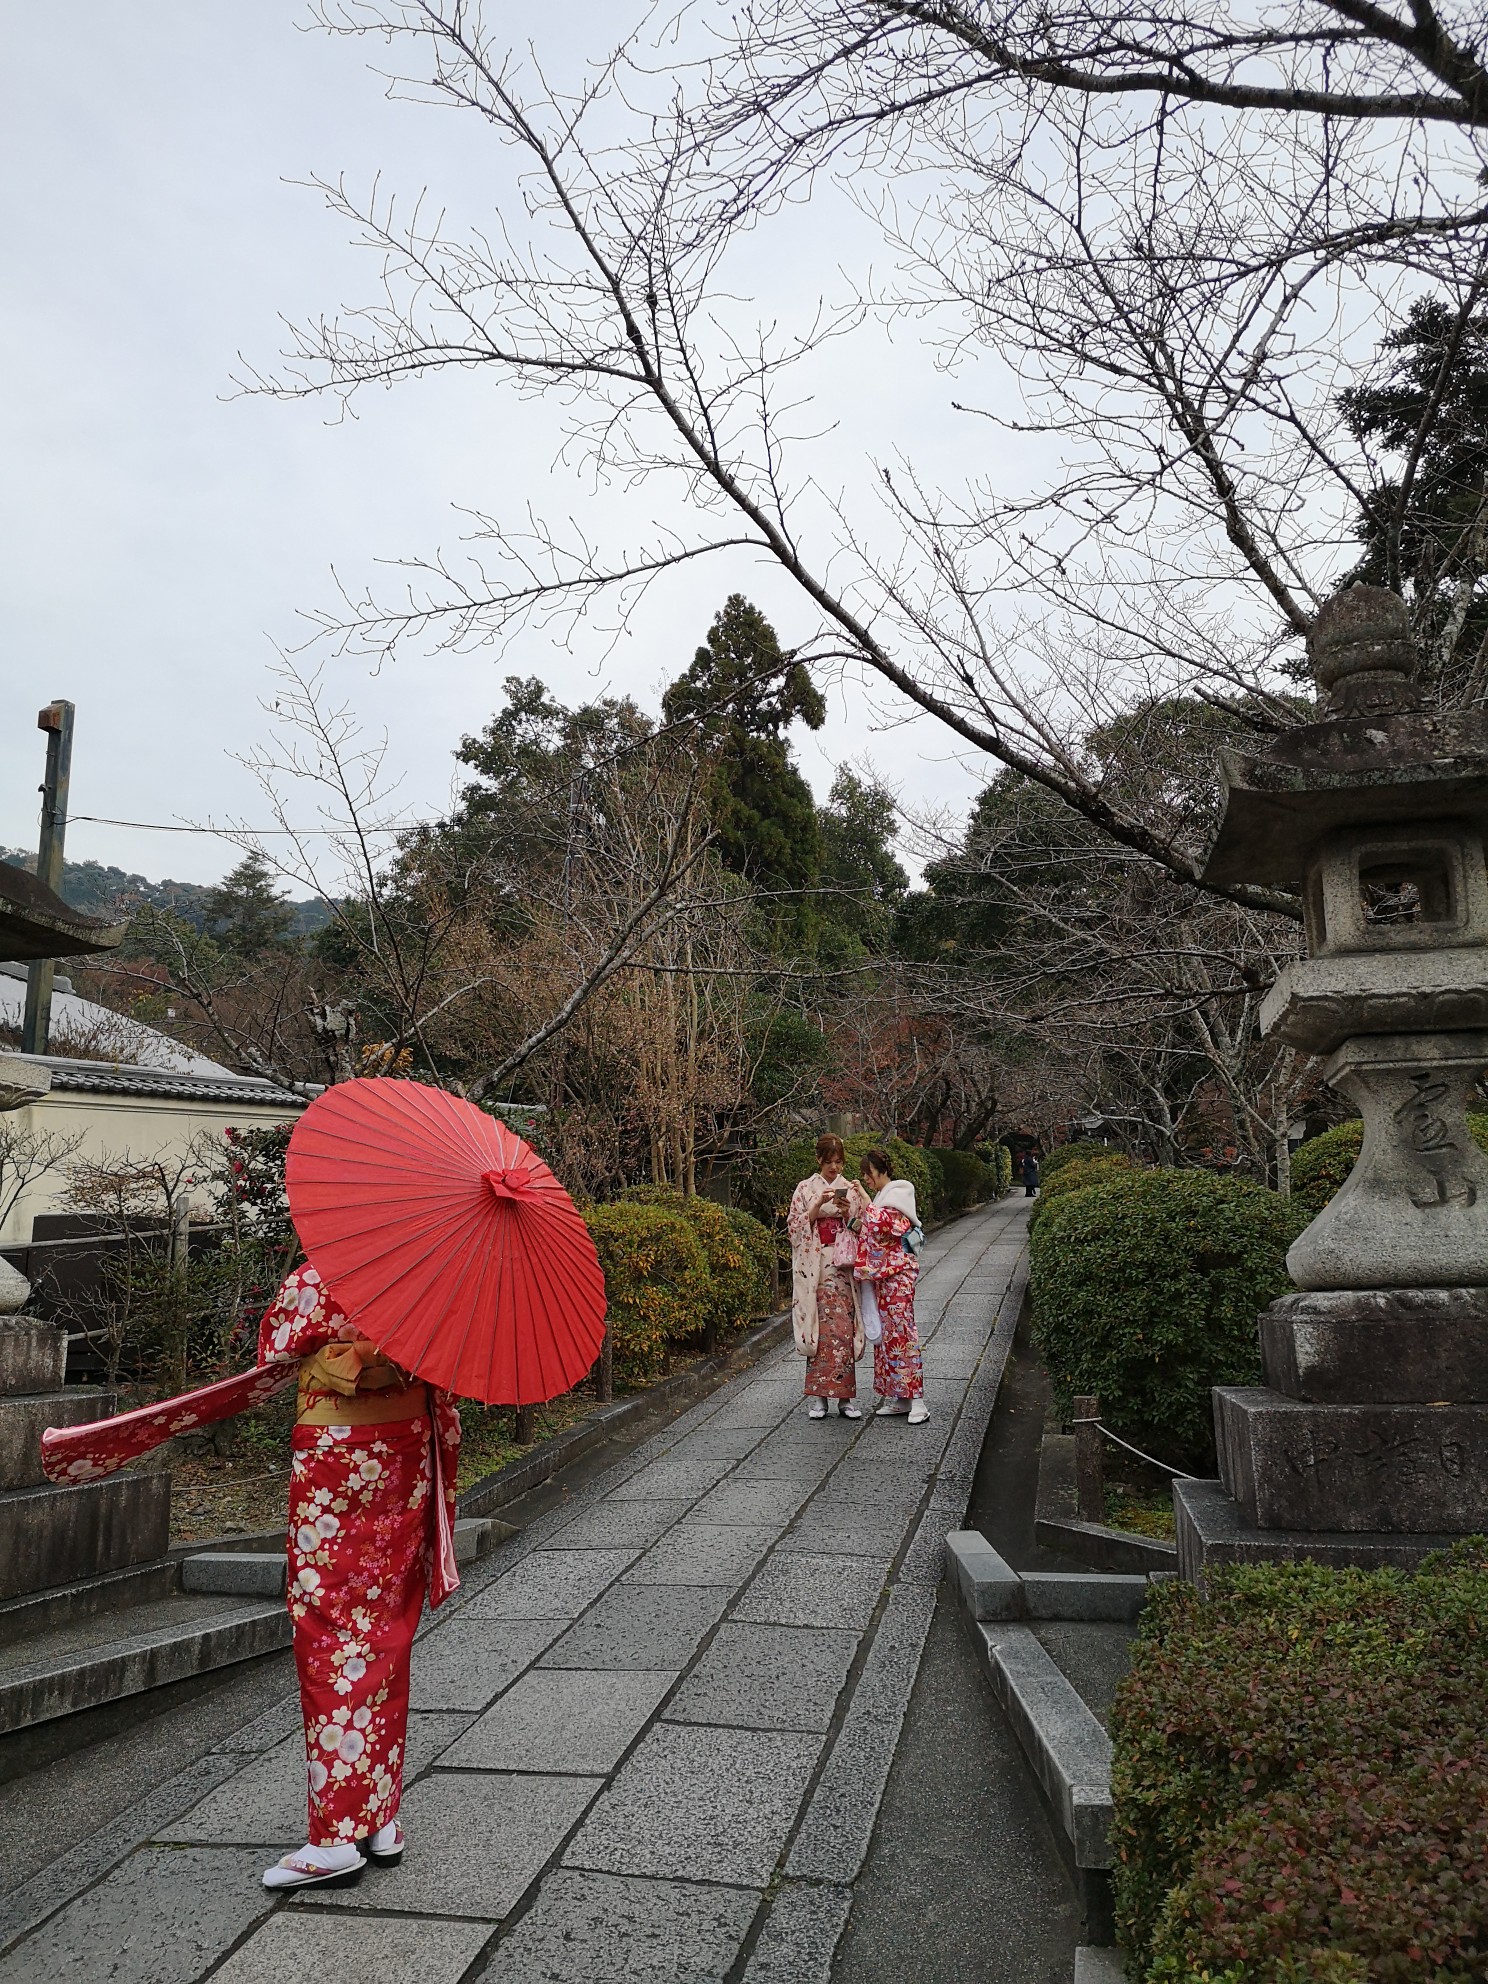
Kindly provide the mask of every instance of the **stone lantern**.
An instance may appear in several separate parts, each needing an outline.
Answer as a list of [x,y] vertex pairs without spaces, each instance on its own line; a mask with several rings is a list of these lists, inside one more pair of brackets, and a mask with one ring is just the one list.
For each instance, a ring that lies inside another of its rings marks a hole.
[[1413,682],[1414,656],[1404,602],[1377,587],[1350,586],[1320,612],[1308,648],[1327,714],[1280,737],[1263,755],[1224,754],[1226,810],[1204,879],[1294,888],[1301,897],[1309,955],[1283,972],[1261,1011],[1267,1034],[1325,1058],[1324,1077],[1360,1109],[1363,1150],[1345,1185],[1292,1246],[1286,1264],[1299,1292],[1275,1301],[1259,1320],[1265,1386],[1218,1388],[1214,1394],[1221,1481],[1176,1484],[1180,1566],[1192,1578],[1210,1563],[1306,1556],[1328,1563],[1409,1564],[1458,1535],[1488,1528],[1488,1165],[1464,1117],[1488,1061],[1488,717],[1426,708]]

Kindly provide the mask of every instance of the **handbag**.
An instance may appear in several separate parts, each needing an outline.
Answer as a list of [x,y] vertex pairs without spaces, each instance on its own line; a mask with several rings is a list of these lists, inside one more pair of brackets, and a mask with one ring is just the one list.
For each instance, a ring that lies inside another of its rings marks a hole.
[[851,1268],[856,1264],[857,1254],[857,1237],[845,1223],[840,1228],[831,1244],[830,1255],[831,1264],[838,1268]]

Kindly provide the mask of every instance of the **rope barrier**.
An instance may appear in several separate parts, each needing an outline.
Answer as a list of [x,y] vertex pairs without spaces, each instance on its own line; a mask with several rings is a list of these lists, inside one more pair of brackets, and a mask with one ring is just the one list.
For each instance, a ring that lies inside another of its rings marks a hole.
[[1192,1480],[1197,1478],[1158,1459],[1144,1452],[1114,1433],[1097,1418],[1085,1418],[1071,1421],[1073,1426],[1093,1425],[1109,1440],[1150,1464],[1170,1474],[1176,1479]]

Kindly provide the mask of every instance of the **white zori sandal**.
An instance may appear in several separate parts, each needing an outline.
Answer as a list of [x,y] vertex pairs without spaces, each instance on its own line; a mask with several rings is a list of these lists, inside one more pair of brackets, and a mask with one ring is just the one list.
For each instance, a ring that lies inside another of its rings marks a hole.
[[263,1873],[262,1884],[267,1889],[277,1891],[294,1891],[314,1887],[338,1888],[357,1885],[367,1863],[359,1847],[353,1843],[323,1848],[308,1844],[282,1859]]
[[400,1825],[394,1820],[381,1828],[362,1843],[366,1853],[373,1864],[384,1867],[391,1867],[399,1864],[404,1856],[405,1839]]
[[930,1416],[923,1397],[917,1397],[911,1404],[907,1417],[907,1424],[916,1425],[926,1423]]
[[827,1412],[826,1402],[824,1398],[813,1397],[808,1408],[808,1417],[812,1419],[825,1419]]

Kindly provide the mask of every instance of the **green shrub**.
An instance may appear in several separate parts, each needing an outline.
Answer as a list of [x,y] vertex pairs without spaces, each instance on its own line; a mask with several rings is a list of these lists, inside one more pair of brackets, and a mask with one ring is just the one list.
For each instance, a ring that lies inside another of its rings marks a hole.
[[[746,1193],[751,1211],[764,1221],[784,1222],[795,1186],[818,1169],[814,1138],[797,1140],[765,1149],[756,1155]],[[863,1133],[844,1139],[846,1155],[845,1176],[858,1179],[862,1155],[879,1145],[890,1159],[893,1176],[909,1178],[915,1188],[917,1205],[922,1221],[936,1217],[934,1179],[927,1152],[895,1136],[885,1137],[880,1133]]]
[[[1362,1147],[1363,1123],[1357,1118],[1345,1122],[1301,1144],[1291,1160],[1291,1189],[1293,1198],[1312,1218],[1319,1214],[1345,1182]],[[1470,1112],[1467,1118],[1468,1126],[1478,1146],[1488,1153],[1488,1113]]]
[[770,1291],[769,1253],[773,1250],[769,1234],[758,1221],[699,1196],[689,1197],[668,1186],[642,1185],[621,1192],[620,1202],[660,1206],[687,1220],[704,1249],[710,1284],[709,1300],[681,1341],[730,1332],[766,1312]]
[[640,1385],[652,1381],[663,1368],[668,1341],[683,1342],[705,1325],[715,1299],[706,1252],[693,1224],[672,1206],[618,1201],[586,1207],[584,1214],[604,1271],[616,1377],[625,1384]]
[[1124,1438],[1174,1464],[1212,1470],[1214,1455],[1210,1393],[1213,1385],[1257,1382],[1259,1375],[1257,1314],[1289,1285],[1283,1257],[1300,1224],[1288,1201],[1258,1185],[1196,1170],[1108,1171],[1101,1181],[1050,1198],[1032,1232],[1031,1273],[1035,1334],[1049,1368],[1058,1408],[1067,1414],[1074,1395],[1099,1395],[1103,1416]]
[[1207,1599],[1178,1581],[1155,1589],[1112,1713],[1115,1882],[1118,1925],[1132,1976],[1151,1984],[1367,1979],[1373,1984],[1454,1984],[1488,1976],[1488,1640],[1488,1547],[1480,1537],[1408,1575],[1398,1571],[1331,1571],[1302,1562],[1210,1573]]
[[947,1213],[964,1211],[994,1195],[996,1190],[996,1171],[975,1152],[949,1148],[935,1152],[942,1169],[944,1197],[942,1210]]
[[1013,1176],[1012,1153],[1009,1147],[1004,1144],[999,1144],[996,1149],[997,1187],[999,1196],[1008,1192],[1012,1186]]
[[1073,1162],[1084,1162],[1090,1159],[1106,1157],[1114,1154],[1107,1145],[1091,1140],[1080,1139],[1054,1147],[1041,1162],[1041,1174],[1046,1181],[1051,1180],[1067,1165]]
[[1029,1229],[1032,1234],[1045,1215],[1046,1208],[1069,1194],[1108,1180],[1118,1174],[1138,1171],[1138,1167],[1133,1159],[1123,1153],[1103,1151],[1078,1161],[1067,1163],[1056,1172],[1052,1180],[1046,1180],[1041,1172],[1040,1196],[1030,1216]]

